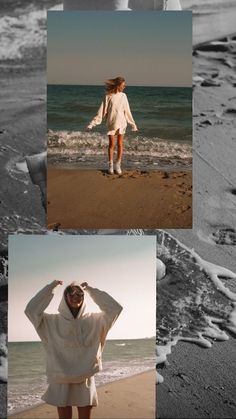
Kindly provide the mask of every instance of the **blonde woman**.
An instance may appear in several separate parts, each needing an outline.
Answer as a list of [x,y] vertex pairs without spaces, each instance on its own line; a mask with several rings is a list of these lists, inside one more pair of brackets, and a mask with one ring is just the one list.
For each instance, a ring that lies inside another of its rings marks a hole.
[[113,159],[115,143],[115,139],[117,138],[117,159],[115,167],[116,174],[122,175],[121,163],[123,152],[123,145],[124,135],[126,131],[127,124],[131,125],[133,131],[138,131],[138,129],[131,113],[128,100],[126,94],[124,93],[125,85],[125,79],[122,77],[117,77],[113,79],[110,79],[105,82],[106,86],[106,94],[97,114],[89,124],[87,129],[91,129],[97,125],[101,124],[103,120],[106,120],[107,130],[107,134],[109,139],[108,154],[108,170],[110,175],[114,173]]
[[[47,371],[48,388],[42,398],[45,402],[56,407],[59,419],[72,419],[72,405],[77,407],[79,419],[90,419],[92,408],[98,404],[94,375],[102,369],[102,354],[107,334],[122,311],[122,307],[108,294],[90,286],[85,282],[79,285],[73,284],[66,287],[63,293],[61,302],[58,309],[58,313],[52,314],[44,313],[47,307],[53,298],[54,289],[64,282],[55,280],[40,291],[31,299],[24,311],[35,328],[45,348],[47,359]],[[84,293],[88,293],[101,310],[98,314],[87,311]]]

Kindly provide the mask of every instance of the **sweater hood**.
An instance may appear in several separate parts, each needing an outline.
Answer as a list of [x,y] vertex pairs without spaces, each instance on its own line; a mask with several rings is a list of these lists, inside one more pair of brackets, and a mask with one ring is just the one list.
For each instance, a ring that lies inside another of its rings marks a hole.
[[[63,317],[68,320],[74,319],[74,317],[68,306],[66,301],[65,294],[66,289],[65,289],[60,303],[58,309],[58,311],[62,316]],[[84,313],[86,309],[85,297],[83,300],[82,306],[81,304],[80,309],[77,314],[76,319],[80,318]],[[76,284],[74,284],[78,287],[84,292],[84,290],[80,285]]]

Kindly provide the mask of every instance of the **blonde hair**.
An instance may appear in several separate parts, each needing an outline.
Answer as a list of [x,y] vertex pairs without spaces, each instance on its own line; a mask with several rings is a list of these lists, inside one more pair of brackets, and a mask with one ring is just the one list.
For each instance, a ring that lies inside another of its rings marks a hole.
[[108,95],[113,93],[117,93],[119,91],[119,87],[125,80],[124,78],[119,76],[113,79],[108,79],[110,80],[105,81],[106,90],[106,94],[108,94]]

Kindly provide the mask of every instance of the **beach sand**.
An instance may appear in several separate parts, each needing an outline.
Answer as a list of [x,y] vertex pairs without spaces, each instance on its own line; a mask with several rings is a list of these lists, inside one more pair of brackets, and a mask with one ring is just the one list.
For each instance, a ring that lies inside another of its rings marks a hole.
[[178,419],[193,418],[197,419],[206,418],[235,418],[236,414],[235,391],[235,363],[231,360],[235,359],[236,347],[236,340],[231,340],[214,344],[212,348],[208,349],[199,349],[199,347],[193,344],[181,342],[173,349],[173,353],[169,359],[170,364],[160,371],[164,377],[164,382],[157,386],[157,406],[158,418]]
[[48,173],[48,225],[50,229],[59,224],[61,229],[73,228],[99,229],[112,228],[116,229],[143,228],[192,228],[192,173],[188,172],[125,171],[121,176],[115,175],[108,175],[105,171],[93,170],[72,170],[49,168]]
[[[98,388],[99,406],[93,409],[92,418],[95,419],[140,419],[155,418],[155,383],[156,375],[155,371],[150,371],[107,384]],[[47,404],[43,404],[34,408],[9,416],[10,418],[21,419],[57,419],[56,408]],[[77,418],[76,409],[73,410],[73,418]]]

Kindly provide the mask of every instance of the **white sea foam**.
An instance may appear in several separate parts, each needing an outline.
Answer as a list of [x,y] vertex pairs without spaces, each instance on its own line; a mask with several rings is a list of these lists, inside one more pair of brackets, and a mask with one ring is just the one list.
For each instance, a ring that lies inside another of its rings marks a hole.
[[[107,145],[108,143],[107,136],[99,133],[90,133],[79,131],[74,131],[70,132],[66,131],[53,131],[49,130],[48,135],[48,155],[51,156],[55,155],[72,156],[77,154],[81,156],[105,155],[107,152]],[[135,156],[150,156],[159,158],[189,160],[192,158],[192,148],[190,144],[176,142],[172,141],[164,140],[160,138],[148,138],[146,137],[137,136],[130,138],[126,138],[126,155]]]
[[10,60],[23,59],[26,49],[36,47],[46,46],[46,10],[33,10],[30,6],[27,10],[25,8],[19,16],[6,16],[0,17],[0,39],[1,43],[0,56],[0,60]]
[[[225,268],[206,261],[202,258],[192,249],[190,249],[172,236],[163,231],[159,230],[159,238],[157,248],[158,257],[166,261],[168,271],[168,263],[175,263],[176,274],[178,274],[178,269],[182,269],[182,274],[184,279],[185,262],[188,269],[191,266],[189,262],[196,264],[199,272],[190,270],[189,275],[185,274],[185,279],[187,275],[192,283],[196,282],[198,277],[197,287],[193,287],[190,291],[188,295],[177,296],[171,303],[173,314],[177,318],[179,313],[181,313],[179,321],[187,321],[177,326],[176,331],[172,330],[172,334],[167,337],[164,345],[160,344],[157,345],[157,365],[166,363],[167,357],[171,352],[172,346],[176,345],[179,341],[187,341],[195,343],[205,348],[211,348],[213,340],[224,341],[229,339],[227,330],[236,335],[236,293],[227,288],[221,279],[236,279],[235,273]],[[191,322],[193,328],[192,320],[188,317],[194,307],[199,310],[200,318],[195,332],[191,331],[190,335],[182,335],[183,328],[188,326],[188,322]],[[220,299],[220,293],[231,304],[232,309],[227,316],[220,316],[220,313],[223,309],[223,300]],[[159,283],[169,286],[169,293],[176,283],[167,282],[176,279],[170,279],[167,273],[166,278],[161,277]],[[208,311],[214,311],[210,304],[210,298],[215,299],[215,306],[216,308],[219,300],[220,308],[216,316],[208,314]],[[158,372],[157,379],[158,383],[163,382],[163,378]],[[202,273],[205,282],[201,283],[199,275]],[[208,303],[207,310],[204,312],[204,304]],[[213,287],[209,289],[208,281],[210,281]],[[188,258],[181,261],[182,256]],[[172,247],[166,244],[172,242]],[[158,295],[162,295],[161,290]]]

